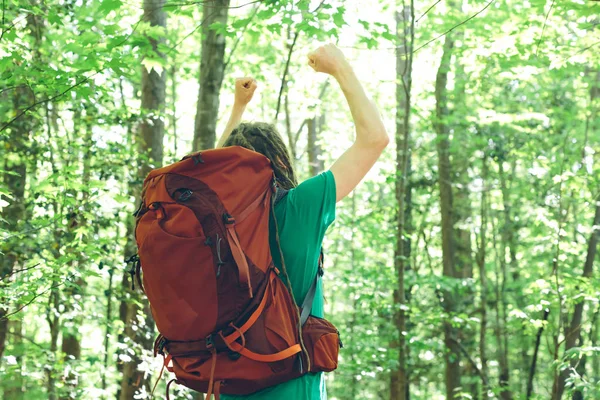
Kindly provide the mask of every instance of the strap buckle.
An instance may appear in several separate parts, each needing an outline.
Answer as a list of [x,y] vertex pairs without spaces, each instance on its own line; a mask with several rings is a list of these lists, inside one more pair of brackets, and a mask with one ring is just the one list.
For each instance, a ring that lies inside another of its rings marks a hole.
[[235,222],[235,218],[229,214],[228,213],[224,213],[223,216],[223,220],[224,224],[229,225],[234,224]]
[[205,341],[206,349],[210,351],[211,350],[215,347],[214,342],[214,334],[211,334],[205,338]]

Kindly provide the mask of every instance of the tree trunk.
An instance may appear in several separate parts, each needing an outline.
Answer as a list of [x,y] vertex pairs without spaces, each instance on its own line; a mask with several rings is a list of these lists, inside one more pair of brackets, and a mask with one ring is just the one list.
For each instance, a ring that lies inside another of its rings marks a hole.
[[396,29],[397,35],[396,58],[396,74],[397,78],[396,93],[396,183],[395,191],[396,201],[398,205],[396,217],[396,240],[394,264],[397,281],[394,293],[394,321],[398,337],[392,342],[390,347],[398,349],[398,370],[391,370],[390,381],[390,400],[407,400],[410,395],[409,379],[407,365],[407,354],[406,335],[408,315],[404,276],[406,270],[410,268],[410,243],[406,236],[406,223],[410,216],[406,211],[411,209],[409,203],[405,200],[410,199],[409,171],[411,153],[410,142],[410,127],[413,47],[414,29],[414,8],[412,0],[410,5],[404,5],[401,11],[396,13]]
[[[450,130],[447,123],[448,115],[447,84],[451,58],[454,45],[452,37],[449,33],[445,38],[441,62],[436,77],[435,87],[436,111],[434,127],[437,135],[438,169],[440,197],[443,262],[443,274],[446,278],[455,279],[460,277],[455,265],[456,239],[453,225],[454,219],[452,185],[452,177],[449,150],[449,138]],[[461,387],[460,354],[460,349],[457,342],[459,335],[459,330],[450,323],[449,318],[456,310],[456,294],[454,289],[444,291],[443,298],[443,306],[447,315],[444,324],[444,341],[446,349],[445,356],[445,376],[446,400],[454,399]]]
[[214,23],[226,25],[228,16],[229,0],[213,0],[203,2],[203,15],[201,61],[200,67],[199,90],[195,122],[193,146],[193,151],[214,148],[216,139],[216,125],[219,108],[219,96],[224,74],[224,57],[226,38],[210,27]]
[[[13,122],[8,130],[8,135],[6,139],[7,153],[13,155],[5,158],[3,165],[4,173],[3,180],[6,188],[13,198],[4,209],[2,217],[6,220],[6,226],[10,232],[19,232],[26,218],[25,191],[27,176],[27,151],[30,147],[31,139],[30,134],[35,130],[35,122],[31,115],[24,115],[19,119]],[[2,245],[3,256],[0,260],[0,285],[6,285],[10,279],[18,260],[24,259],[21,255],[26,254],[24,241],[14,237]],[[27,18],[27,28],[33,41],[32,53],[36,62],[40,62],[40,55],[39,51],[44,26],[42,18],[31,13]],[[14,89],[13,104],[14,115],[18,115],[36,99],[28,87],[20,86]],[[8,327],[8,320],[3,317],[8,313],[4,299],[0,298],[0,361],[5,350]],[[32,6],[37,6],[37,2],[32,2]]]
[[488,373],[486,342],[487,318],[487,294],[488,288],[487,284],[486,263],[486,250],[487,240],[486,236],[487,230],[487,216],[488,204],[487,195],[488,171],[487,154],[484,154],[482,160],[482,176],[481,211],[481,220],[479,249],[477,255],[477,262],[480,278],[480,298],[481,316],[479,336],[479,353],[481,361],[482,394],[480,398],[487,399],[489,388],[487,385],[489,372]]
[[[512,399],[512,393],[509,388],[510,376],[508,352],[508,336],[506,330],[507,323],[505,290],[507,278],[507,274],[506,251],[510,242],[510,235],[507,230],[510,229],[510,219],[507,215],[507,211],[505,208],[503,215],[505,219],[504,224],[501,229],[501,237],[499,255],[498,253],[501,270],[501,280],[498,284],[500,289],[497,292],[497,341],[499,356],[499,384],[501,389],[500,396],[502,400],[508,400]],[[499,160],[498,164],[500,179],[503,183],[504,177],[503,160]],[[504,195],[502,199],[507,199]]]
[[[67,390],[60,396],[60,400],[70,400],[76,398],[76,389],[78,385],[78,374],[74,373],[76,369],[76,362],[81,356],[81,337],[79,330],[83,320],[83,315],[79,312],[74,311],[76,302],[82,303],[86,282],[84,278],[79,278],[74,286],[64,289],[62,295],[64,311],[62,312],[63,320],[61,324],[62,336],[61,350],[64,356],[65,365],[74,364],[69,368],[65,368],[66,374],[63,378]],[[83,168],[81,183],[84,188],[88,188],[90,183],[92,150],[93,143],[91,122],[96,114],[94,106],[88,104],[85,108],[85,132],[82,144],[77,142],[77,146],[82,146],[84,151],[81,157]],[[77,207],[71,208],[69,212],[68,241],[67,246],[74,242],[76,229],[81,226],[86,226],[88,222],[85,218],[86,213],[91,211],[88,201],[89,197],[87,189],[83,189],[80,195],[80,202]],[[74,118],[74,132],[75,140],[80,137],[80,124],[83,119],[81,110],[76,110]],[[76,261],[78,271],[85,271],[85,257],[81,254]],[[78,309],[84,309],[83,304],[79,304]],[[80,159],[78,154],[76,160]],[[77,193],[72,193],[76,197]]]
[[[467,144],[473,142],[467,120],[468,114],[466,100],[466,86],[468,79],[464,66],[461,61],[461,53],[457,51],[454,55],[454,99],[452,112],[454,137],[452,142],[460,144],[460,151],[459,156],[453,157],[451,161],[456,183],[453,188],[453,224],[456,237],[455,269],[459,277],[470,281],[473,277],[473,254],[470,223],[473,214],[469,190],[470,179],[468,170],[471,162],[471,148]],[[469,362],[464,364],[462,376],[466,377],[464,391],[470,393],[473,399],[479,399],[479,382],[476,378],[477,374],[477,366]],[[460,300],[456,306],[458,311],[471,313],[475,304],[475,286],[467,285],[461,289]],[[478,350],[475,332],[469,329],[461,330],[460,341],[469,354],[475,354]],[[463,42],[465,35],[461,32],[456,34],[454,40]]]
[[[153,327],[154,325],[147,300],[141,298],[140,290],[133,291],[126,272],[123,277],[123,289],[126,296],[120,307],[120,316],[124,324],[125,345],[133,351],[133,357],[122,365],[123,374],[119,392],[117,398],[121,400],[133,399],[136,392],[143,387],[149,392],[149,380],[142,371],[138,369],[143,349],[149,350],[152,345]],[[149,154],[149,164],[141,158],[138,171],[138,177],[141,182],[154,166],[160,166],[163,161],[163,150],[164,122],[161,116],[165,108],[166,75],[164,71],[160,74],[153,68],[150,72],[142,66],[142,90],[141,107],[148,115],[143,116],[138,141],[139,154]],[[157,26],[166,27],[166,14],[163,8],[166,0],[144,0],[144,21],[149,22],[151,26]],[[128,239],[125,251],[126,256],[133,254],[137,251],[133,238],[134,228],[134,218],[129,218],[127,225],[127,234]],[[140,203],[141,199],[141,188],[137,186],[129,189]],[[160,54],[157,50],[159,40],[148,38],[155,51]],[[142,308],[138,307],[138,302],[143,304]],[[142,318],[137,317],[141,312]]]
[[307,152],[308,152],[309,175],[314,176],[322,172],[324,168],[324,164],[322,159],[320,158],[322,154],[322,149],[318,141],[319,122],[320,118],[319,116],[316,116],[307,120],[308,140]]
[[[2,177],[6,188],[13,198],[3,210],[3,217],[10,232],[19,232],[25,219],[25,191],[27,172],[27,160],[25,156],[30,143],[31,122],[28,118],[24,117],[13,123],[9,131],[7,142],[11,156],[4,157],[3,169],[8,172]],[[6,285],[10,280],[18,260],[23,258],[20,256],[24,253],[23,242],[15,237],[2,245],[3,253],[0,265],[0,285]],[[8,330],[8,320],[3,317],[7,314],[6,302],[0,299],[0,361],[5,350],[6,337]],[[24,88],[17,88],[14,93],[13,106],[16,114],[30,103],[30,92]]]

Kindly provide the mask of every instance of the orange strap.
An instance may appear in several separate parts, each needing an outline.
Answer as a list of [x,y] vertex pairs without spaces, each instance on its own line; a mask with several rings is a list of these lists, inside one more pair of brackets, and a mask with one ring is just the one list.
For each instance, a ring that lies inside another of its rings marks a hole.
[[245,209],[237,215],[235,219],[237,223],[239,223],[246,219],[258,206],[262,204],[265,208],[268,203],[268,195],[271,191],[270,186],[264,193],[260,195]]
[[215,397],[215,400],[220,400],[220,391],[221,381],[216,381],[214,384],[214,391],[213,393]]
[[[249,330],[251,326],[255,323],[263,311],[266,305],[268,295],[267,296],[266,290],[261,301],[257,308],[244,324],[241,327],[231,334],[222,338],[226,344],[230,344],[239,338],[244,333]],[[271,274],[269,279],[270,279],[269,285],[272,286],[275,275]]]
[[210,377],[209,384],[206,397],[205,400],[210,400],[213,391],[214,375],[216,365],[217,353],[215,348],[213,347],[211,351],[212,355],[212,360]]
[[284,350],[277,353],[265,355],[256,353],[249,350],[243,347],[237,342],[232,342],[234,343],[229,344],[230,348],[235,351],[250,359],[261,362],[274,362],[283,360],[301,352],[301,347],[298,343]]
[[[156,382],[155,382],[151,392],[150,393],[150,397],[151,399],[154,395],[154,391],[156,390],[156,387],[160,381],[160,378],[162,378],[162,374],[165,369],[165,367],[170,368],[166,365],[171,361],[171,356],[170,354],[165,357],[163,354],[163,356],[164,360],[162,368],[160,369],[160,373],[158,374],[158,378],[156,378]],[[174,372],[172,368],[168,370],[172,372]]]
[[248,286],[249,292],[249,297],[252,298],[253,296],[251,283],[249,273],[249,267],[247,261],[240,244],[237,234],[235,230],[235,224],[233,223],[231,224],[226,224],[231,251],[236,263],[238,267],[240,283]]

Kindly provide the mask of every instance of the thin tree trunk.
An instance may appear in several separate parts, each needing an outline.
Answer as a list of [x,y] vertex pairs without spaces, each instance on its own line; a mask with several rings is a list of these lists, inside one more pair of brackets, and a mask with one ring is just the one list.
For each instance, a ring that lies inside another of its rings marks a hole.
[[[536,337],[536,340],[532,357],[532,360],[528,376],[527,387],[526,400],[530,399],[533,392],[533,383],[535,375],[539,350],[541,341],[541,337],[544,329],[544,324],[543,323],[538,330]],[[550,312],[548,308],[544,309],[543,320],[544,323],[548,320],[549,312]]]
[[[461,61],[461,52],[455,52],[454,57],[454,98],[452,114],[454,135],[453,142],[460,143],[461,152],[457,156],[452,158],[452,166],[456,182],[453,186],[453,223],[456,240],[455,266],[458,277],[472,281],[474,265],[470,223],[473,214],[469,190],[470,147],[466,143],[473,143],[467,121],[466,86],[468,79],[464,66]],[[462,376],[466,377],[464,392],[470,392],[473,399],[479,399],[479,381],[473,378],[477,375],[476,366],[471,363],[464,363]],[[457,311],[471,313],[475,303],[475,286],[467,285],[462,289],[460,300],[457,304]],[[469,354],[476,354],[477,349],[476,333],[470,329],[466,328],[461,330],[460,341]],[[462,42],[465,35],[461,32],[456,34],[454,40]]]
[[[61,350],[64,356],[64,364],[72,366],[65,368],[66,374],[62,378],[66,389],[60,397],[61,400],[71,400],[77,397],[76,389],[78,385],[78,376],[75,372],[77,363],[81,356],[81,342],[80,327],[83,322],[83,314],[74,312],[76,302],[82,303],[85,290],[85,279],[79,278],[74,286],[64,289],[62,297],[63,301],[63,320],[61,324],[62,338]],[[87,105],[85,116],[86,122],[83,143],[76,143],[76,147],[83,146],[84,151],[81,157],[77,154],[75,162],[82,160],[83,168],[81,183],[84,188],[89,187],[91,172],[91,155],[93,143],[92,136],[92,119],[95,115],[95,108],[91,105]],[[91,210],[88,202],[89,196],[86,188],[81,193],[80,205],[83,209],[84,213],[77,208],[69,209],[68,246],[75,240],[75,231],[78,227],[88,225],[84,215]],[[81,110],[76,110],[74,118],[74,129],[75,141],[78,142],[80,131],[79,127],[82,120]],[[79,271],[85,271],[85,258],[81,255],[72,263],[71,269],[76,262]],[[79,309],[83,309],[82,304],[79,304]],[[73,197],[77,197],[77,193],[73,193]]]
[[213,0],[203,2],[202,42],[198,100],[194,132],[193,151],[214,148],[216,139],[216,125],[219,108],[219,96],[224,74],[224,57],[226,42],[226,38],[210,27],[214,23],[226,25],[228,16],[229,0]]
[[318,121],[320,118],[316,116],[307,120],[308,140],[308,147],[307,151],[308,153],[309,175],[314,176],[321,172],[324,168],[324,164],[321,158],[322,153],[322,149],[318,141]]
[[[437,134],[438,169],[440,197],[442,241],[443,261],[443,274],[446,278],[455,279],[460,277],[455,267],[456,239],[453,224],[454,220],[453,213],[452,176],[449,149],[449,138],[450,130],[447,124],[448,112],[447,90],[448,74],[451,66],[450,62],[454,45],[452,37],[449,33],[445,38],[441,62],[436,77],[435,87],[436,109],[434,127]],[[445,376],[446,400],[453,400],[461,389],[460,349],[458,345],[459,330],[451,325],[450,317],[456,310],[456,295],[455,290],[446,290],[443,296],[443,304],[446,315],[444,323],[444,342],[446,349],[444,356],[445,360]]]
[[480,281],[480,298],[481,316],[479,336],[479,353],[481,362],[482,394],[481,398],[487,398],[489,389],[487,385],[489,375],[487,361],[486,341],[487,319],[487,294],[488,290],[486,268],[486,250],[487,240],[486,236],[487,230],[487,216],[488,204],[487,195],[488,169],[487,154],[484,154],[482,160],[482,177],[481,208],[481,214],[480,241],[477,256],[477,263],[479,271]]
[[[595,311],[592,316],[591,320],[590,345],[593,347],[597,347],[599,343],[600,335],[599,336],[600,328],[600,305],[597,305]],[[600,357],[597,356],[592,358],[591,373],[591,379],[594,383],[600,381]]]
[[414,33],[414,6],[412,0],[410,5],[403,3],[402,9],[396,13],[396,30],[397,34],[396,59],[396,74],[397,78],[396,91],[396,184],[395,193],[398,206],[396,217],[396,241],[394,263],[397,280],[396,287],[394,291],[394,323],[396,327],[397,337],[391,344],[390,348],[396,348],[398,352],[398,369],[390,372],[390,400],[408,400],[410,392],[407,364],[407,355],[406,334],[408,317],[407,312],[407,299],[405,287],[405,272],[410,266],[410,244],[406,237],[406,219],[411,217],[405,212],[411,207],[405,200],[410,199],[409,168],[411,154],[410,141],[411,89],[412,85],[412,53]]
[[297,144],[293,133],[291,127],[291,116],[289,106],[289,96],[286,90],[284,99],[285,121],[286,130],[288,141],[288,146],[292,160],[295,163],[297,159]]
[[[511,161],[510,176],[506,173],[503,160],[508,154],[501,144],[497,152],[502,154],[498,160],[498,173],[502,197],[503,213],[503,225],[501,230],[502,252],[502,258],[506,264],[506,252],[508,251],[510,270],[513,283],[518,284],[520,280],[520,272],[518,267],[516,254],[517,248],[518,228],[513,219],[513,215],[517,215],[516,206],[511,199],[511,186],[507,182],[513,182],[515,178],[516,163],[514,159]],[[518,344],[521,348],[520,355],[521,361],[521,365],[525,368],[530,365],[530,360],[528,354],[528,350],[531,344],[528,335],[523,334],[519,338]],[[525,299],[522,293],[518,292],[514,294],[518,308],[523,309],[526,305]],[[509,380],[509,366],[502,363],[501,366],[502,376]],[[522,373],[523,377],[520,381],[522,389],[526,389],[526,376]],[[508,353],[508,343],[503,344],[503,351]],[[505,381],[501,386],[505,387],[509,386],[509,381]],[[508,355],[504,355],[501,360],[508,359]],[[506,342],[508,342],[508,336],[504,335]],[[509,274],[505,273],[504,280]],[[505,264],[502,268],[507,268]],[[506,327],[506,320],[504,324]]]
[[[501,236],[499,256],[501,271],[501,278],[498,302],[497,314],[498,328],[498,336],[499,366],[500,370],[499,375],[499,383],[501,390],[500,394],[502,400],[508,400],[512,399],[512,393],[509,388],[510,376],[508,352],[508,336],[506,330],[507,323],[506,312],[506,300],[505,291],[507,275],[506,251],[509,245],[509,235],[507,232],[510,227],[506,225],[506,219],[501,231]],[[504,179],[503,161],[499,160],[498,164],[501,181]],[[506,209],[502,215],[507,218]]]
[[[125,327],[125,345],[133,350],[134,355],[131,360],[123,364],[122,368],[123,374],[117,399],[122,400],[129,400],[134,398],[136,392],[143,387],[149,392],[149,380],[145,373],[138,368],[141,361],[141,354],[143,349],[149,350],[152,346],[153,322],[148,303],[146,299],[141,299],[140,291],[133,291],[126,272],[123,277],[123,290],[127,294],[120,307],[120,315]],[[149,154],[149,164],[141,160],[137,176],[142,181],[153,166],[160,166],[163,161],[163,149],[164,123],[161,116],[165,108],[166,76],[164,71],[160,74],[153,68],[150,72],[142,66],[142,88],[141,109],[148,113],[142,120],[138,145],[140,154]],[[144,21],[149,22],[151,26],[157,26],[166,27],[166,14],[163,8],[165,0],[144,0]],[[127,224],[127,241],[125,255],[135,254],[137,250],[133,239],[134,225],[133,218],[129,218]],[[129,189],[140,202],[141,195],[141,188],[137,186]],[[159,40],[148,38],[155,51],[159,54],[157,48]],[[143,304],[142,309],[138,305],[138,301]],[[137,317],[139,313],[143,315],[141,319]]]
[[173,137],[173,145],[174,157],[177,157],[178,148],[177,125],[178,120],[176,107],[177,101],[177,79],[176,75],[177,67],[175,60],[171,67],[170,75],[171,83],[171,126],[171,133]]

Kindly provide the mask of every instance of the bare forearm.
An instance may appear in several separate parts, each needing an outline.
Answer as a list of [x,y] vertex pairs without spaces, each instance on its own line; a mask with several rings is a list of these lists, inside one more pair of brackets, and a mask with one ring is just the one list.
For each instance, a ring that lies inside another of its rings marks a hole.
[[234,129],[241,123],[242,117],[246,107],[247,106],[235,103],[233,107],[232,111],[224,132],[218,142],[217,147],[218,148],[222,147],[227,140]]
[[338,71],[335,76],[346,98],[356,127],[356,143],[361,145],[374,146],[385,145],[389,142],[389,138],[378,110],[375,105],[368,97],[362,85],[359,81],[351,66],[348,64]]

